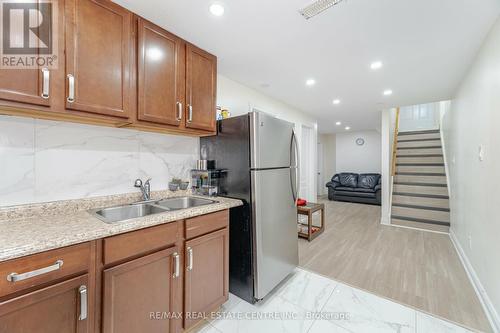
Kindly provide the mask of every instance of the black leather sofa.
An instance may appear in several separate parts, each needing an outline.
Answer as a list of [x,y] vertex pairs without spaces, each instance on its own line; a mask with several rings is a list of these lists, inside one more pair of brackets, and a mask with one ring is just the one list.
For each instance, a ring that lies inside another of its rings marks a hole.
[[328,189],[328,196],[329,200],[363,203],[381,205],[381,175],[374,173],[363,174],[349,173],[341,173],[333,175],[332,180],[325,185]]

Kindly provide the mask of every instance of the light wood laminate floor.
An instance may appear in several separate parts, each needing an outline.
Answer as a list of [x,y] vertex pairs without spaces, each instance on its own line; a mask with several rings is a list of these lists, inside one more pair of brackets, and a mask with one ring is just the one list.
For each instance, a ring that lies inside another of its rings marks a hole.
[[319,201],[325,204],[326,231],[311,242],[299,238],[299,262],[302,267],[353,286],[396,301],[476,330],[487,332],[491,332],[490,326],[472,286],[448,235],[383,225],[380,224],[380,206],[335,202],[322,199]]

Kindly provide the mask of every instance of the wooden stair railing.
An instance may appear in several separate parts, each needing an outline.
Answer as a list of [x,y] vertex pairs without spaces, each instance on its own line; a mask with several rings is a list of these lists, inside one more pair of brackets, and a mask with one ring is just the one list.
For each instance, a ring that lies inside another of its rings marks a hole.
[[396,116],[395,127],[393,144],[392,155],[392,176],[396,176],[396,168],[397,150],[397,146],[399,127],[400,108],[398,107],[396,110]]

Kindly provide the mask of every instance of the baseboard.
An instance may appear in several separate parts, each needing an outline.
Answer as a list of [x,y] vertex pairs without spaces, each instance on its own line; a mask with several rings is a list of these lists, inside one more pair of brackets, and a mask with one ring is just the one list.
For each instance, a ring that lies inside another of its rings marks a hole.
[[494,333],[500,333],[500,317],[492,303],[469,260],[459,242],[453,230],[451,229],[449,234],[452,242],[458,254],[461,261],[470,280],[481,303],[483,308],[492,328]]

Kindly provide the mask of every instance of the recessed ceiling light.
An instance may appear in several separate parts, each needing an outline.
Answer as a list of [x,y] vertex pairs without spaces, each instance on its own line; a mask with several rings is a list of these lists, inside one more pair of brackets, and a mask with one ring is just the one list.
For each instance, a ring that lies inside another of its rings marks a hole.
[[317,82],[313,79],[307,79],[306,81],[306,85],[308,86],[312,86]]
[[221,16],[223,15],[225,10],[224,6],[218,3],[214,3],[210,5],[209,9],[210,13],[214,15],[215,16]]
[[335,124],[338,126],[340,126],[342,123],[339,121],[338,120]]
[[345,130],[350,130],[352,128],[348,126],[347,127],[346,125]]
[[372,70],[376,70],[380,69],[383,65],[384,64],[380,61],[376,61],[371,63],[370,67]]
[[393,91],[389,89],[385,90],[383,93],[383,95],[388,96],[392,95],[393,93]]
[[334,101],[333,99],[333,104],[336,105],[340,104],[341,100],[340,102],[340,99],[335,99]]

